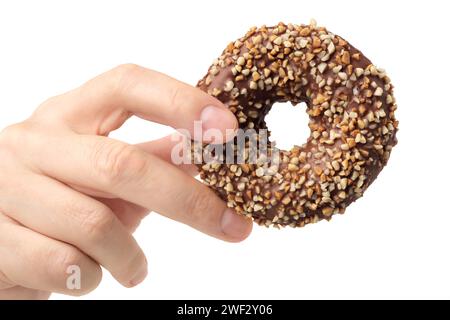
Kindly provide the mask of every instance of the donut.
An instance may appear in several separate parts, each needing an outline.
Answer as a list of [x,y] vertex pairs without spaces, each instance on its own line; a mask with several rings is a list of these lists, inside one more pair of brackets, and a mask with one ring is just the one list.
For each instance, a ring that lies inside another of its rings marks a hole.
[[[334,214],[342,214],[350,203],[361,197],[387,163],[393,147],[397,142],[396,135],[398,124],[394,114],[397,107],[391,82],[385,71],[376,67],[358,50],[342,38],[313,23],[301,25],[279,23],[275,26],[252,27],[244,36],[229,44],[220,56],[209,68],[207,74],[198,82],[197,87],[218,99],[234,113],[242,131],[251,129],[257,137],[267,142],[269,157],[277,151],[277,160],[272,163],[259,159],[254,163],[240,163],[202,162],[197,164],[202,181],[217,193],[237,213],[252,218],[259,225],[281,227],[285,226],[300,227],[323,220],[330,220]],[[272,140],[264,119],[275,102],[305,103],[309,121],[310,136],[304,144],[294,146],[291,150],[277,150]],[[237,137],[230,144],[237,145]],[[219,160],[224,155],[215,155]]]

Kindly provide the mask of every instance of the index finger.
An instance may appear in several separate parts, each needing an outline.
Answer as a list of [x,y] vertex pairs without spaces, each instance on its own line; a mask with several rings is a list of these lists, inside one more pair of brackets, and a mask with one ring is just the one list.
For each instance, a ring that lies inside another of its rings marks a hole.
[[[171,126],[177,129],[187,129],[195,140],[199,140],[204,137],[195,135],[195,121],[198,121],[198,130],[205,131],[209,129],[218,129],[222,135],[224,142],[234,137],[234,131],[238,126],[237,121],[232,112],[218,100],[197,88],[191,86],[161,73],[132,64],[124,64],[94,78],[78,88],[63,95],[57,96],[43,104],[36,112],[35,117],[43,114],[47,119],[50,112],[58,121],[62,120],[75,131],[82,134],[96,134],[105,135],[121,126],[132,114],[147,120]],[[205,142],[209,142],[210,137],[205,136]]]

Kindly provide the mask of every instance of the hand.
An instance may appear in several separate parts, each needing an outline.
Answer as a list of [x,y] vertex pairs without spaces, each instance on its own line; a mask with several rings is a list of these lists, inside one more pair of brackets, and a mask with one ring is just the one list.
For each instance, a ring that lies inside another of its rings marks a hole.
[[[216,99],[197,89],[162,74],[133,65],[122,65],[97,77],[74,90],[47,100],[25,121],[6,128],[0,134],[0,298],[47,298],[52,291],[76,296],[85,294],[97,287],[101,279],[101,266],[108,270],[123,286],[130,287],[139,284],[147,275],[147,262],[143,252],[132,236],[141,219],[151,210],[195,228],[211,236],[227,241],[241,241],[250,234],[252,226],[251,221],[234,213],[210,189],[190,176],[196,172],[193,165],[176,166],[170,163],[171,148],[175,143],[169,137],[137,145],[130,145],[107,137],[110,132],[118,128],[133,114],[147,120],[193,131],[195,120],[202,120],[203,129],[216,128],[222,131],[237,128],[237,122],[232,113]],[[69,289],[66,284],[68,267],[74,265],[80,267],[81,275],[81,289]]]

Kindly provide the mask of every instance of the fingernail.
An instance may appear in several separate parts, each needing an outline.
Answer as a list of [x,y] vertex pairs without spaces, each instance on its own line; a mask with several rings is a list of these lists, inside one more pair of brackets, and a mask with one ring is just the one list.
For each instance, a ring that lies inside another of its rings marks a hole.
[[200,119],[202,123],[203,134],[205,137],[205,131],[211,129],[217,129],[226,134],[225,141],[232,137],[228,137],[230,129],[233,131],[237,128],[237,121],[232,112],[227,109],[214,106],[207,106],[201,111]]
[[136,274],[134,278],[129,282],[131,287],[133,287],[141,283],[146,277],[148,273],[148,268],[147,264],[144,264],[139,270]]
[[251,220],[243,216],[238,215],[236,212],[231,209],[227,208],[223,214],[221,223],[222,231],[227,235],[236,240],[242,240],[246,238],[249,234],[251,230],[252,226]]

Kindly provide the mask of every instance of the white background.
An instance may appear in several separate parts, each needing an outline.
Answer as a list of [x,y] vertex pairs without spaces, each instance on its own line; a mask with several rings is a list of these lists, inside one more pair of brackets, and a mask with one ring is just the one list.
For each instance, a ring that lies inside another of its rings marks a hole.
[[[450,25],[445,1],[260,1],[166,1],[0,1],[0,128],[26,118],[38,104],[50,96],[63,92],[120,63],[131,62],[161,71],[194,85],[229,42],[244,34],[251,25],[274,24],[278,22],[307,23],[313,18],[333,32],[342,36],[366,54],[375,64],[386,69],[396,88],[395,93],[399,107],[397,114],[400,123],[399,144],[394,148],[390,162],[364,196],[351,206],[345,215],[301,229],[267,229],[256,226],[249,239],[239,244],[224,243],[152,213],[136,233],[136,237],[146,253],[150,264],[149,275],[143,284],[133,289],[124,289],[106,273],[99,288],[83,298],[266,298],[450,298],[450,222],[448,149],[450,120],[449,89],[449,37]],[[306,115],[303,108],[293,108],[287,104],[278,106],[270,113],[269,124],[281,146],[301,144],[308,134]],[[169,133],[170,129],[140,120],[133,119],[112,136],[131,142],[150,140]],[[52,298],[66,298],[60,294]]]

